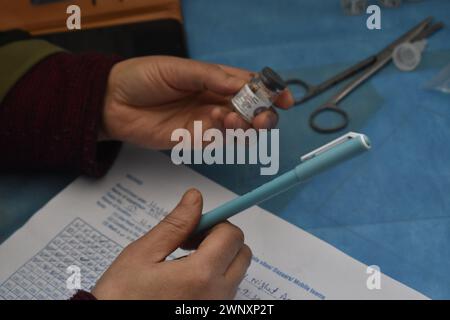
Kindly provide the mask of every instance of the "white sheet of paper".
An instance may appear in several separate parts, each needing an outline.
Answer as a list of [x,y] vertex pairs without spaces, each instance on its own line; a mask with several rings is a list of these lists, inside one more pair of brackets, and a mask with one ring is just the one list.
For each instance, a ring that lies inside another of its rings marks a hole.
[[[173,165],[169,157],[160,153],[126,146],[113,167],[105,178],[98,180],[79,178],[46,205],[0,247],[0,299],[66,299],[75,291],[67,289],[67,282],[74,285],[77,274],[68,273],[67,268],[73,265],[79,267],[82,288],[89,290],[123,247],[158,223],[161,218],[176,205],[182,194],[190,187],[195,187],[204,194],[204,213],[237,195],[186,167]],[[366,266],[319,239],[258,207],[253,207],[230,219],[244,230],[247,244],[252,248],[254,257],[245,279],[241,283],[236,298],[243,299],[427,299],[423,295],[383,274],[380,279],[381,289],[369,290],[366,283],[369,277]],[[171,257],[185,253],[178,250]]]

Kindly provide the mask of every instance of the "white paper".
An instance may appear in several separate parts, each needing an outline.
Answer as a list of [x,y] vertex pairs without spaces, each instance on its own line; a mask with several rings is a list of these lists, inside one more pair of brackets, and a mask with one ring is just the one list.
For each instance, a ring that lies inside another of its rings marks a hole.
[[[53,199],[0,247],[0,299],[65,299],[74,293],[67,288],[66,281],[72,275],[66,271],[71,264],[80,267],[82,288],[89,290],[123,247],[151,228],[174,207],[187,188],[195,187],[204,194],[204,213],[237,195],[186,167],[173,165],[169,157],[157,152],[141,150],[127,146],[105,178],[98,180],[79,178]],[[252,207],[230,220],[244,230],[246,242],[252,249],[254,257],[245,279],[241,283],[236,298],[243,299],[427,299],[423,295],[385,275],[381,275],[381,289],[369,290],[366,283],[369,276],[366,266],[319,239],[258,207]],[[183,254],[179,249],[172,257]]]

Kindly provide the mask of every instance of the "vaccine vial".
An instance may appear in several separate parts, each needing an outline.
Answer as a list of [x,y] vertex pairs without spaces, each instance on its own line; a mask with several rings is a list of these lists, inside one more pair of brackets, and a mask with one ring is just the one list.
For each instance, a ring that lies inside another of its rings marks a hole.
[[247,122],[251,123],[254,118],[260,113],[270,108],[272,104],[283,90],[286,88],[286,84],[278,74],[269,67],[265,67],[258,73],[233,97],[231,101],[234,108]]
[[366,0],[341,0],[341,7],[346,15],[360,15],[365,13],[368,5],[368,1]]
[[412,43],[407,42],[399,45],[394,49],[393,54],[393,59],[394,63],[399,70],[404,71],[413,71],[419,65],[421,60],[422,54],[427,44],[427,39],[423,39]]

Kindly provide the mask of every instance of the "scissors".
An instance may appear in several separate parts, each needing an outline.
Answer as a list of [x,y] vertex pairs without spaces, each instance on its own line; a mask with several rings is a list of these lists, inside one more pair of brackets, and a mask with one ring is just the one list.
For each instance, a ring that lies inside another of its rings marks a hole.
[[[359,62],[318,85],[312,85],[300,79],[290,79],[285,82],[290,86],[297,86],[302,88],[304,92],[303,97],[295,101],[295,105],[303,103],[329,89],[339,83],[361,72],[361,74],[347,85],[335,95],[310,114],[309,124],[312,129],[320,133],[333,133],[343,129],[348,126],[349,120],[348,113],[338,106],[339,102],[347,96],[360,85],[389,63],[392,59],[394,49],[400,44],[406,42],[414,42],[425,38],[443,27],[442,23],[431,24],[433,17],[428,17],[376,54],[369,57]],[[326,113],[326,112],[333,113],[340,117],[341,121],[336,126],[322,126],[317,120],[319,115]]]

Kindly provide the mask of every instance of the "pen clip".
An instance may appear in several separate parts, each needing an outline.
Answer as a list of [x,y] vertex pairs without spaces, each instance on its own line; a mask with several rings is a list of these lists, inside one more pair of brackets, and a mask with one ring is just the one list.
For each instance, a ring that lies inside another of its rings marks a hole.
[[335,147],[336,146],[341,144],[351,139],[353,139],[362,136],[360,133],[352,132],[348,132],[348,133],[324,145],[302,156],[301,159],[302,162],[309,160]]

